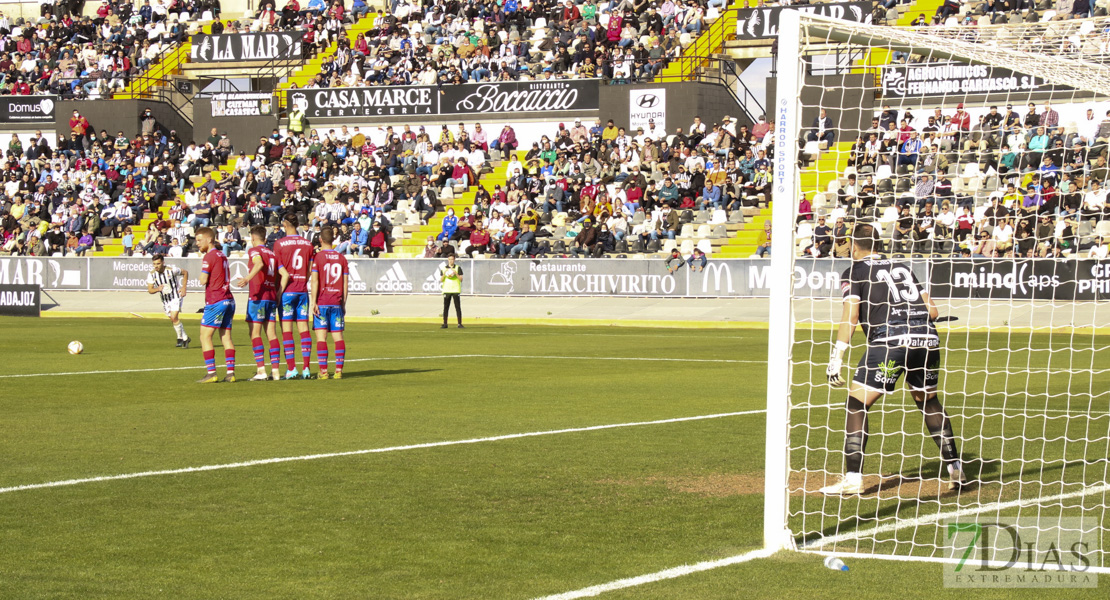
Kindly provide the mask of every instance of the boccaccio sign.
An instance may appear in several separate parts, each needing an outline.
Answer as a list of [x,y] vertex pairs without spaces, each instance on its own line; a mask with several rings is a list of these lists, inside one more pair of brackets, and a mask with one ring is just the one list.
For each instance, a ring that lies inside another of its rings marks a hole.
[[595,111],[599,108],[599,80],[545,81],[505,82],[436,86],[388,86],[364,88],[347,88],[297,89],[288,91],[288,104],[301,109],[310,118],[386,116],[513,114]]

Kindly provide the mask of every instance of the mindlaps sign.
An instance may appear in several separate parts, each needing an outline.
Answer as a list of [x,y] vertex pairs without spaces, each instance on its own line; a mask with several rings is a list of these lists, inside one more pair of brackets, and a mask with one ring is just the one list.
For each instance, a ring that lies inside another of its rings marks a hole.
[[754,8],[737,10],[737,22],[736,39],[741,40],[755,40],[777,37],[779,18],[783,10],[797,10],[806,14],[814,14],[859,23],[870,23],[872,19],[872,2],[848,2],[846,3],[822,3],[803,6],[798,5]]
[[443,86],[440,103],[441,114],[545,113],[567,111],[599,110],[599,92],[597,80],[548,80],[542,81],[504,82]]
[[191,62],[198,63],[227,62],[247,62],[268,61],[277,59],[298,60],[303,58],[302,49],[303,32],[297,31],[284,32],[210,35],[206,34],[193,35],[191,39]]
[[57,96],[1,96],[0,101],[0,123],[45,123],[54,121]]
[[917,98],[948,95],[995,94],[1032,91],[1045,87],[1045,81],[1032,76],[1018,74],[1008,70],[984,65],[971,65],[956,63],[929,63],[927,64],[891,65],[884,68],[882,79],[882,92],[884,97],[897,98]]
[[289,90],[287,94],[288,104],[303,111],[308,118],[337,117],[363,117],[429,115],[439,114],[440,100],[435,87],[423,86],[383,86],[367,88],[313,88]]

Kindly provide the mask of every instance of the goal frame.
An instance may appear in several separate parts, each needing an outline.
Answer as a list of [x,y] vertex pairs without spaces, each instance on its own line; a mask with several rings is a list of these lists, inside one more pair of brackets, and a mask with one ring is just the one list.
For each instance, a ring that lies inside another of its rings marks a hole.
[[[999,51],[997,47],[945,38],[945,31],[927,35],[900,28],[863,25],[787,9],[779,15],[776,96],[771,119],[775,152],[772,195],[772,231],[769,288],[770,300],[768,330],[763,547],[766,551],[798,550],[793,533],[789,528],[790,432],[793,382],[794,298],[796,251],[795,223],[801,194],[801,175],[802,93],[806,71],[803,59],[803,33],[813,28],[828,39],[850,44],[871,45],[876,40],[884,40],[887,48],[925,54],[931,59],[947,59],[1014,70],[1100,96],[1110,96],[1110,65],[1051,54],[1034,54],[1023,49]],[[1024,34],[1026,25],[988,27],[1000,42]],[[952,562],[942,557],[869,555],[870,558],[931,562]],[[1110,565],[1092,569],[1097,573],[1110,573]],[[826,554],[830,552],[810,548],[811,553]],[[1110,18],[1098,21],[1110,25]]]

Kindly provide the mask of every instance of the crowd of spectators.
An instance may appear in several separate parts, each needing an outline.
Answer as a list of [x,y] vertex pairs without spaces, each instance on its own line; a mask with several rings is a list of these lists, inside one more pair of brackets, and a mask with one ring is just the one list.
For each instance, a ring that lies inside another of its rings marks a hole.
[[802,199],[799,226],[804,237],[812,239],[804,251],[815,256],[848,256],[846,240],[853,219],[876,219],[894,251],[998,257],[1104,256],[1107,249],[1101,238],[1110,236],[1106,198],[1110,169],[1110,107],[1102,104],[1089,107],[1081,119],[1065,122],[1050,102],[1039,105],[974,107],[979,116],[973,118],[961,102],[952,113],[937,107],[927,118],[885,107],[851,146],[847,170],[829,190]]
[[[658,123],[630,132],[611,121],[559,123],[528,148],[513,149],[498,142],[516,138],[510,125],[494,137],[475,122],[430,132],[420,125],[365,129],[342,127],[287,136],[276,130],[248,149],[235,149],[217,129],[198,144],[161,129],[147,113],[137,133],[97,131],[76,111],[70,121],[72,132],[52,143],[39,133],[26,147],[13,135],[8,148],[2,212],[5,252],[45,254],[96,247],[96,237],[118,236],[129,253],[188,253],[192,228],[216,225],[229,252],[242,249],[241,227],[276,224],[283,214],[294,211],[309,230],[333,225],[341,230],[338,245],[350,253],[374,256],[392,250],[399,226],[425,223],[438,213],[447,215],[439,238],[461,252],[518,255],[549,252],[597,255],[620,251],[658,250],[666,240],[677,238],[685,222],[719,225],[742,218],[742,209],[767,201],[771,184],[768,127],[764,120],[750,130],[728,118],[709,126],[696,117],[688,128],[667,132]],[[442,202],[476,184],[475,201],[458,214]],[[490,172],[490,159],[506,158],[506,181],[487,184],[481,178]],[[128,231],[147,214],[159,215],[147,231]],[[215,179],[210,172],[228,161],[230,176]]]
[[164,50],[179,43],[195,30],[198,18],[219,15],[219,0],[143,0],[139,3],[127,0],[106,1],[98,5],[94,16],[82,16],[83,1],[64,0],[42,4],[41,19],[13,19],[0,12],[0,94],[20,95],[55,94],[67,99],[104,97],[113,91],[125,88],[130,80],[159,58]]
[[341,39],[337,53],[325,61],[321,72],[307,87],[346,87],[379,85],[442,84],[502,80],[599,77],[615,82],[649,80],[660,72],[669,59],[678,56],[708,24],[707,19],[726,3],[722,0],[623,0],[598,3],[594,0],[535,0],[531,2],[474,0],[431,1],[392,0],[390,13],[376,17],[372,29],[353,40]]

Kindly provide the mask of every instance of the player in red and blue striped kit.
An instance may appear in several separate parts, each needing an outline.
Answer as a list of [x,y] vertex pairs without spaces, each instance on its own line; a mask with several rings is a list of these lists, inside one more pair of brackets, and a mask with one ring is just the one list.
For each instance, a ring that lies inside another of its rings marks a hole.
[[[311,242],[297,233],[297,215],[291,212],[282,219],[286,236],[274,242],[274,252],[277,258],[280,277],[279,287],[281,306],[280,314],[284,347],[287,365],[287,371],[285,379],[310,378],[309,367],[312,343],[312,337],[308,325],[309,303],[307,286],[314,248]],[[295,321],[299,332],[304,375],[299,375],[296,368],[294,340],[292,330]]]
[[334,378],[341,379],[345,358],[345,343],[343,338],[345,307],[348,291],[348,278],[349,272],[347,259],[333,249],[334,229],[329,227],[322,230],[320,234],[321,249],[317,252],[313,261],[310,280],[311,289],[310,302],[316,333],[319,379],[328,379],[328,349],[326,338],[329,331],[335,344],[335,358],[336,366]]
[[235,311],[235,301],[230,289],[228,263],[226,257],[215,243],[215,233],[211,228],[203,227],[196,230],[195,235],[198,248],[203,254],[200,282],[205,287],[205,305],[200,336],[206,369],[206,376],[197,383],[214,383],[219,381],[216,373],[214,344],[213,340],[214,334],[218,329],[225,352],[226,377],[222,380],[229,383],[235,381],[235,352],[231,329]]
[[249,284],[249,295],[246,320],[249,325],[257,371],[251,381],[264,381],[269,379],[265,367],[265,349],[262,336],[264,331],[269,347],[273,380],[280,380],[279,367],[281,356],[281,351],[276,331],[277,315],[277,257],[265,244],[266,230],[264,226],[256,226],[251,229],[252,246],[248,251],[248,259],[251,269],[246,276],[236,281],[235,285],[240,288]]

